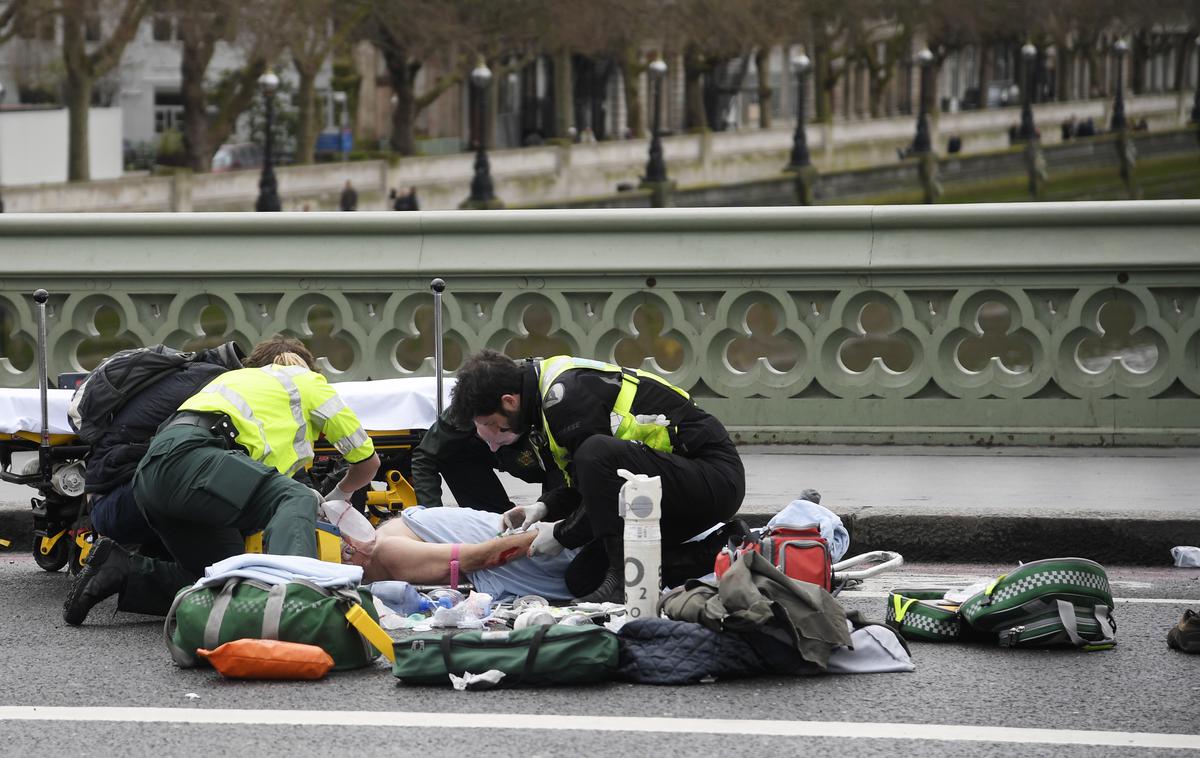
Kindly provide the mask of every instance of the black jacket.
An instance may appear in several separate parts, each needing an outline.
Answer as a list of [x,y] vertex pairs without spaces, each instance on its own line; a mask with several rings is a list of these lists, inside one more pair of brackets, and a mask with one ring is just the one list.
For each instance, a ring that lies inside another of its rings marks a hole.
[[[558,444],[571,455],[588,438],[595,435],[612,436],[610,415],[622,381],[616,374],[586,368],[566,369],[555,381],[563,390],[554,392],[555,401],[544,408],[539,388],[540,364],[533,363],[523,379],[521,406],[521,428],[530,429],[535,439],[544,439],[543,417]],[[730,444],[728,432],[720,421],[674,390],[653,380],[641,380],[633,400],[630,412],[636,415],[665,415],[668,420],[673,453],[688,458],[696,457],[706,447],[716,444]],[[564,519],[578,507],[581,495],[571,487],[545,493],[541,499],[548,507],[547,520]]]
[[86,462],[86,492],[107,492],[131,479],[159,425],[178,409],[179,405],[213,379],[230,369],[223,365],[198,361],[185,364],[135,395],[117,412],[111,423],[92,447]]
[[[473,431],[457,428],[449,419],[448,410],[427,431],[412,455],[412,482],[418,503],[427,506],[442,506],[442,490],[441,475],[466,456],[485,463],[488,467],[508,473],[526,482],[543,484],[543,493],[563,486],[563,479],[547,450],[538,451],[526,434],[513,444],[504,446],[494,453],[488,447]],[[499,490],[503,489],[498,480],[494,484]]]

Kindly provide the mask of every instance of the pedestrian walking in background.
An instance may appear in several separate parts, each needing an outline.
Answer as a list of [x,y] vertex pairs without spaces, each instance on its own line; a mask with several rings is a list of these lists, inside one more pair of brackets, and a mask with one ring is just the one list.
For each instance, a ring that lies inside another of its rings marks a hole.
[[340,197],[340,207],[341,211],[357,211],[358,198],[357,193],[353,186],[351,181],[347,180]]

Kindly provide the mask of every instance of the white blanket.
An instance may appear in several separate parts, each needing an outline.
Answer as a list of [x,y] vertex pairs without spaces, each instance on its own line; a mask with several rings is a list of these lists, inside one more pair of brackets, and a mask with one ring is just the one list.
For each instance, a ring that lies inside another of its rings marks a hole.
[[208,567],[196,586],[212,586],[234,577],[258,580],[271,586],[299,579],[328,588],[354,588],[360,584],[364,570],[359,566],[336,564],[306,557],[248,553],[230,557]]
[[[355,412],[367,431],[386,431],[429,428],[436,417],[436,380],[433,376],[382,380],[337,382],[333,384],[347,404]],[[36,389],[0,389],[0,433],[31,432],[40,434],[41,424],[40,396]],[[67,407],[74,391],[53,389],[48,391],[48,413],[50,434],[74,434],[67,421]],[[444,403],[449,404],[449,394],[455,380],[448,376],[443,383]]]

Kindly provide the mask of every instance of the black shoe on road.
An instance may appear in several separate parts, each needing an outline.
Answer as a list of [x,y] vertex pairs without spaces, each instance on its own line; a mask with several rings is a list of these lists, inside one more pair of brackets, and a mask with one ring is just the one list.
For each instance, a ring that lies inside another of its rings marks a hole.
[[1188,609],[1176,626],[1168,632],[1167,639],[1169,647],[1183,652],[1200,654],[1200,612]]
[[101,537],[92,547],[84,565],[71,587],[63,608],[63,618],[66,623],[73,626],[81,626],[92,607],[124,589],[130,570],[129,554],[118,543],[108,538]]
[[621,574],[614,568],[608,568],[603,580],[597,589],[585,595],[575,599],[575,603],[604,603],[608,602],[621,604],[625,602],[624,589],[624,580]]

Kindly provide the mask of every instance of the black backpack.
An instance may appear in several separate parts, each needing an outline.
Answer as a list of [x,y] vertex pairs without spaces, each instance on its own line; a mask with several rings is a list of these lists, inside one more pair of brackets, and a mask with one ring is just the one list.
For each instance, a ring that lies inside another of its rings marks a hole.
[[161,344],[119,351],[106,359],[92,371],[74,393],[68,408],[68,421],[81,440],[89,444],[95,443],[109,427],[115,415],[131,397],[188,363],[195,362],[213,363],[231,369],[241,368],[245,354],[237,344],[231,341],[218,347],[196,352],[184,352]]

